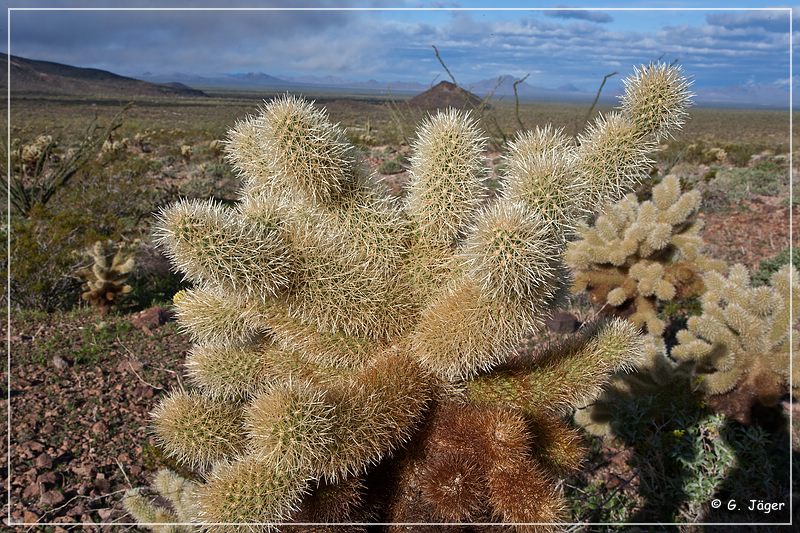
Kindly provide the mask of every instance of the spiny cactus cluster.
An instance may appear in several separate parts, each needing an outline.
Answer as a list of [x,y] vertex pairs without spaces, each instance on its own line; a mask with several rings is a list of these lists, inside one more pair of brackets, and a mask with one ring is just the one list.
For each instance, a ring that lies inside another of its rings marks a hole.
[[748,270],[742,265],[733,265],[726,276],[717,272],[708,272],[704,277],[706,290],[702,297],[702,315],[689,318],[688,329],[679,331],[677,337],[679,344],[672,349],[671,355],[678,360],[694,362],[702,379],[702,388],[709,396],[709,404],[717,410],[744,423],[749,423],[754,405],[775,406],[788,390],[790,382],[796,388],[800,382],[800,361],[793,361],[793,376],[789,375],[790,353],[797,354],[799,345],[797,332],[790,337],[790,330],[794,325],[789,309],[800,306],[800,297],[797,292],[798,272],[788,264],[772,275],[770,286],[752,287]]
[[[278,98],[235,126],[227,142],[229,158],[244,180],[239,204],[230,208],[214,202],[183,201],[162,211],[157,236],[175,266],[196,285],[174,300],[180,325],[197,343],[186,362],[191,388],[170,393],[154,411],[154,431],[161,448],[202,475],[203,483],[173,481],[169,474],[160,474],[157,488],[176,508],[150,507],[141,492],[128,495],[128,509],[139,521],[190,522],[212,529],[257,529],[286,520],[354,522],[475,519],[512,522],[554,522],[564,517],[557,477],[578,464],[581,453],[576,434],[559,419],[570,407],[595,395],[613,372],[629,366],[641,355],[642,341],[635,327],[620,319],[599,325],[564,343],[545,347],[537,358],[509,359],[517,341],[541,328],[545,317],[561,302],[569,281],[560,255],[577,222],[595,207],[613,203],[647,171],[656,141],[681,123],[689,98],[686,82],[677,68],[656,64],[639,69],[628,81],[620,110],[598,118],[576,143],[550,127],[523,134],[511,145],[503,195],[489,202],[484,188],[483,137],[471,116],[451,110],[431,117],[419,128],[405,200],[400,205],[372,184],[341,129],[311,104],[290,96]],[[389,472],[378,484],[372,473]]]
[[93,263],[77,272],[78,276],[84,279],[84,291],[80,297],[102,311],[106,311],[119,301],[122,296],[132,292],[132,287],[126,283],[135,265],[134,261],[133,252],[130,247],[123,244],[117,244],[110,240],[96,242],[88,254]]
[[588,291],[593,303],[606,306],[612,313],[624,316],[653,336],[653,341],[662,349],[664,344],[658,340],[664,332],[666,324],[658,315],[659,305],[664,302],[698,296],[703,292],[703,272],[722,270],[724,264],[702,254],[703,241],[699,234],[703,223],[695,219],[701,198],[697,190],[681,194],[679,178],[669,174],[653,189],[651,200],[639,203],[631,193],[600,216],[592,227],[582,226],[578,231],[580,239],[570,243],[565,256],[568,263],[576,272],[572,290],[576,293]]

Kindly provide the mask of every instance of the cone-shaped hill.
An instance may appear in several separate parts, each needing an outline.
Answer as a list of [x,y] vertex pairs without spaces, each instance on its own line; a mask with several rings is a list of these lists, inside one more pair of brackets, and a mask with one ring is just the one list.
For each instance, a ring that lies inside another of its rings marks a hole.
[[440,83],[422,93],[415,96],[408,101],[408,106],[429,110],[441,109],[451,107],[461,109],[472,109],[480,106],[482,99],[478,96],[448,81],[441,81]]

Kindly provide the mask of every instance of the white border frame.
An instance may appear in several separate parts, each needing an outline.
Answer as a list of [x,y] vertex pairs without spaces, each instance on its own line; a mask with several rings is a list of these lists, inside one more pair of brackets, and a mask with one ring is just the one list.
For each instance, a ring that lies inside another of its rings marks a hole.
[[[11,165],[11,13],[15,11],[244,11],[382,11],[388,12],[419,11],[516,11],[523,12],[546,11],[757,11],[781,12],[789,14],[789,233],[790,250],[793,245],[792,232],[793,164],[793,7],[768,8],[762,7],[751,8],[693,7],[680,8],[658,7],[649,8],[619,7],[604,8],[600,7],[471,7],[449,8],[382,7],[349,7],[345,8],[323,7],[234,7],[230,8],[212,7],[193,8],[161,7],[144,8],[58,7],[7,7],[7,156],[8,181],[7,200],[7,322],[6,326],[7,344],[7,470],[8,474],[6,526],[163,526],[168,525],[199,526],[195,523],[81,522],[12,522],[11,515],[11,312],[10,303],[11,259],[10,255],[11,229],[10,173]],[[793,481],[791,440],[793,435],[793,418],[789,415],[789,522],[766,522],[748,523],[726,522],[717,523],[697,522],[567,522],[545,523],[461,523],[457,522],[415,523],[350,522],[338,523],[293,523],[288,522],[246,523],[206,523],[215,526],[278,526],[282,525],[295,526],[322,525],[347,526],[429,526],[453,526],[464,525],[487,526],[545,525],[566,526],[655,526],[676,525],[741,526],[745,525],[768,526],[793,525]],[[791,349],[794,330],[790,322],[789,326],[790,348],[790,381],[792,373],[792,356]],[[790,296],[790,318],[793,313]],[[794,290],[790,282],[790,295]],[[792,261],[790,252],[790,266]]]

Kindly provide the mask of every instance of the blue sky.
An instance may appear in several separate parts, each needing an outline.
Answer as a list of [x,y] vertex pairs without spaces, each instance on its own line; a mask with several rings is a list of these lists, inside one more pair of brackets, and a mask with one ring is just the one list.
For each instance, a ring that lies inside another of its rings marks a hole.
[[[765,4],[738,0],[695,2],[535,2],[527,1],[483,2],[467,0],[428,2],[409,0],[270,2],[205,0],[181,1],[136,0],[112,2],[107,0],[5,1],[8,6],[76,7],[226,6],[341,7],[440,7],[444,8],[517,7],[665,7],[670,11],[398,11],[229,12],[149,11],[13,11],[11,17],[11,53],[27,57],[105,69],[127,75],[183,73],[209,76],[234,72],[263,72],[281,77],[334,76],[356,80],[411,81],[426,83],[443,74],[430,45],[436,45],[461,84],[506,74],[520,77],[530,73],[529,84],[552,89],[568,85],[583,91],[593,91],[604,74],[616,70],[625,75],[633,66],[662,56],[667,61],[678,60],[695,80],[695,90],[702,96],[733,96],[756,105],[787,102],[789,82],[789,13],[785,11],[679,11],[681,7],[757,8]],[[618,79],[611,81],[612,91],[619,83]],[[795,41],[800,24],[795,20]]]

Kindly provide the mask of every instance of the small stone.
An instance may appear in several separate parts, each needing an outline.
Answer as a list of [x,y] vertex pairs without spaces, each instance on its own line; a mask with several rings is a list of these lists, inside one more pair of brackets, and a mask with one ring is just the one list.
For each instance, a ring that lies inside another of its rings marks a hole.
[[42,494],[40,498],[40,503],[48,506],[53,507],[63,503],[65,499],[63,495],[60,491],[55,490],[51,490]]
[[40,469],[48,469],[52,468],[53,463],[52,459],[49,455],[45,454],[41,454],[36,458],[35,463],[36,467]]
[[565,312],[556,312],[549,318],[545,322],[549,330],[558,333],[571,333],[576,332],[579,326],[579,322],[573,314]]
[[24,499],[28,500],[37,497],[40,493],[39,483],[32,483],[27,485],[23,491],[22,495]]
[[92,433],[97,434],[105,433],[107,430],[107,428],[104,422],[100,421],[99,421],[92,425],[91,429]]
[[51,472],[46,472],[38,476],[36,482],[40,484],[55,484],[57,480],[55,472],[49,471]]
[[127,372],[140,372],[143,368],[143,364],[141,361],[134,359],[126,359],[121,361],[117,366],[117,371],[122,373]]
[[26,510],[25,510],[23,514],[23,520],[25,524],[33,524],[37,522],[38,522],[39,518],[36,514],[30,511]]
[[52,365],[58,370],[63,371],[69,368],[69,363],[65,359],[58,355],[54,355],[51,361]]
[[153,307],[140,312],[130,319],[131,324],[135,327],[143,331],[147,334],[152,334],[151,330],[157,328],[173,318],[173,313],[162,307]]
[[113,511],[112,509],[107,508],[98,510],[98,514],[103,521],[109,520],[107,519],[110,518]]

